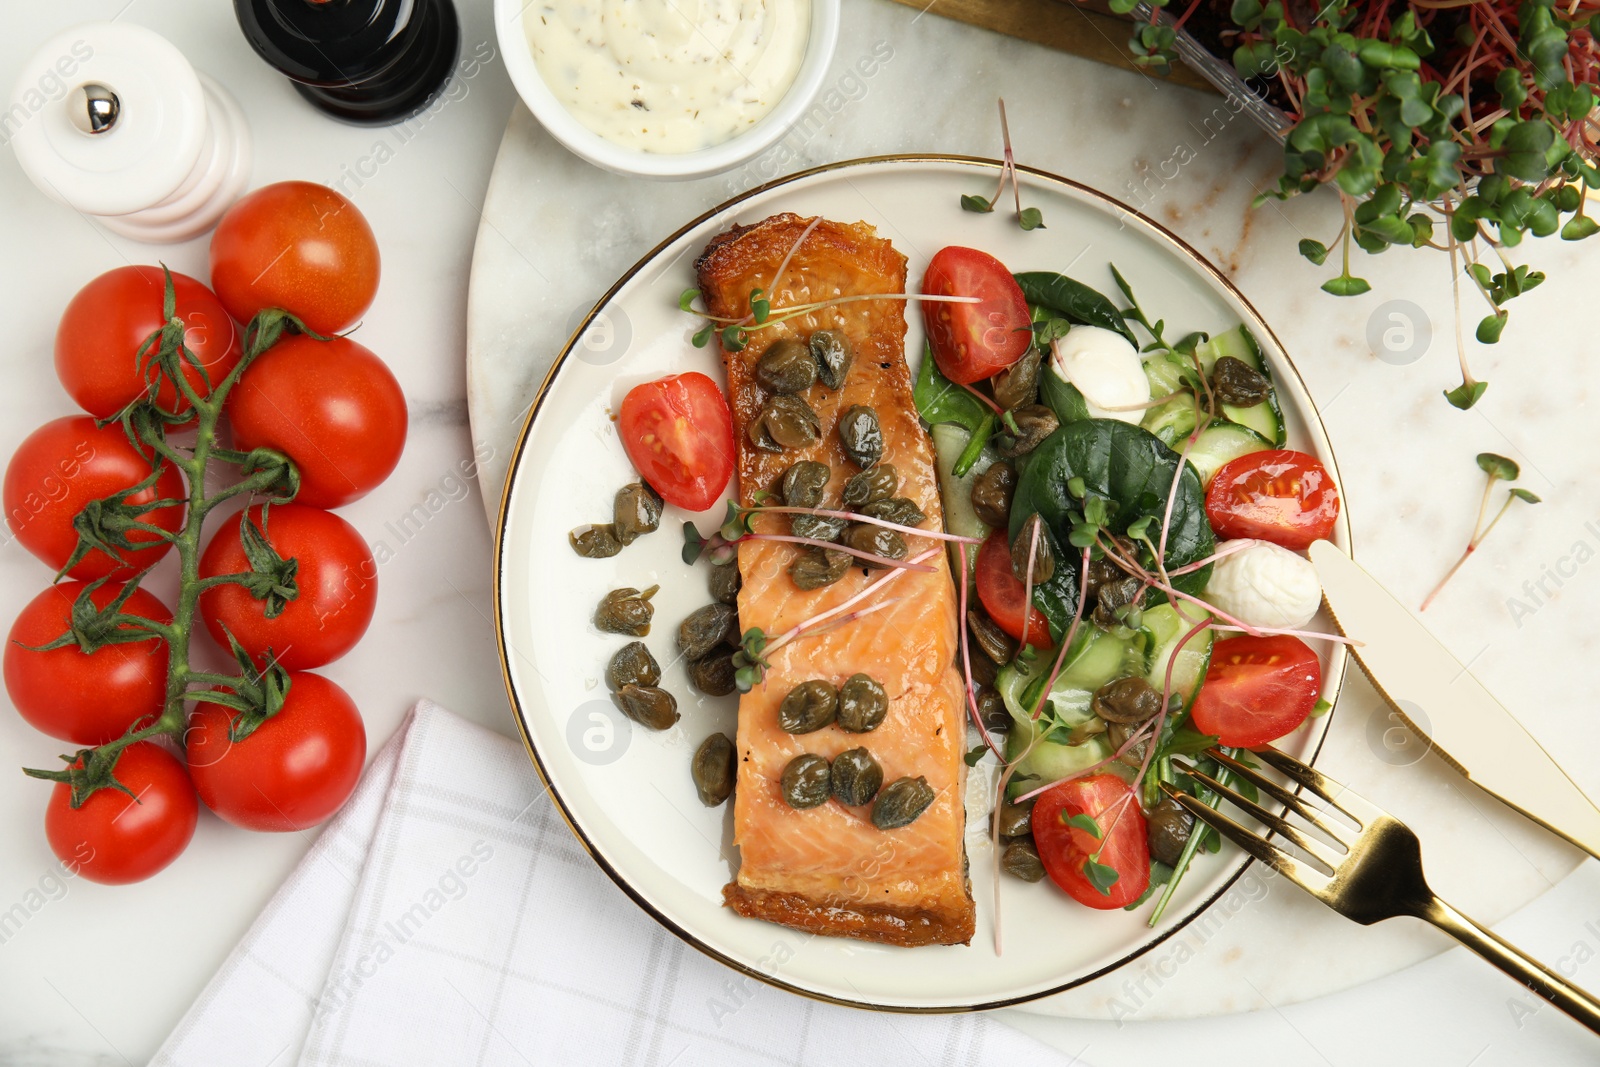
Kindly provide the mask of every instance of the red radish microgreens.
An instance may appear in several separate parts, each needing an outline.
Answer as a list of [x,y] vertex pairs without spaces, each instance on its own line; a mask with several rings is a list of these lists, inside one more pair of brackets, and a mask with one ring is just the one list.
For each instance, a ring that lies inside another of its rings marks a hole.
[[1002,97],[998,102],[1003,145],[1003,157],[997,190],[992,198],[987,199],[979,195],[965,194],[960,197],[960,205],[963,210],[980,213],[992,212],[1000,200],[1009,181],[1014,195],[1015,217],[1021,229],[1027,231],[1045,228],[1041,211],[1036,207],[1023,208],[1020,198],[1020,191],[1004,101]]
[[[730,500],[727,518],[717,534],[705,539],[692,522],[686,522],[683,529],[685,542],[681,555],[686,564],[693,565],[702,553],[709,553],[713,564],[721,565],[733,560],[737,544],[747,541],[774,541],[798,544],[847,554],[882,567],[932,572],[933,568],[914,561],[901,560],[860,550],[838,543],[819,539],[772,533],[755,533],[750,525],[754,515],[770,508],[741,508]],[[953,536],[894,524],[864,516],[847,515],[853,519],[949,541]],[[847,514],[795,508],[781,510],[823,514]]]
[[1520,477],[1520,469],[1513,460],[1491,453],[1481,453],[1476,458],[1477,464],[1485,473],[1487,478],[1472,536],[1460,557],[1424,600],[1419,610],[1426,610],[1504,516],[1517,499],[1532,504],[1540,503],[1542,498],[1521,487],[1511,487],[1502,505],[1492,518],[1488,518],[1488,510],[1495,485],[1500,481],[1511,482]]
[[724,537],[730,529],[729,524],[737,521],[740,525],[734,529],[742,529],[747,535],[750,530],[749,522],[751,517],[761,513],[784,514],[798,514],[839,519],[873,525],[903,533],[952,542],[962,542],[970,544],[982,544],[982,538],[967,537],[919,527],[912,527],[853,512],[827,509],[773,505],[760,505],[753,507],[742,507],[729,500],[728,504],[729,512],[723,528]]
[[976,303],[980,298],[964,296],[938,296],[908,293],[881,293],[848,295],[774,310],[764,288],[752,288],[749,300],[751,310],[748,315],[737,318],[719,317],[694,307],[693,303],[701,294],[697,288],[688,288],[680,294],[678,306],[681,311],[706,320],[704,326],[690,338],[695,347],[705,347],[714,332],[718,334],[722,346],[726,351],[737,352],[746,347],[750,333],[777,325],[790,319],[832,307],[864,301],[881,300],[901,300],[954,303]]

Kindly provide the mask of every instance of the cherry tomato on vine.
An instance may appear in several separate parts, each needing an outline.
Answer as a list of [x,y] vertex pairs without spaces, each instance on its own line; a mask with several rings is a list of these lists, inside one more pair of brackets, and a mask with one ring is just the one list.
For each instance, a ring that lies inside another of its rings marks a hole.
[[375,612],[377,593],[377,564],[355,527],[330,512],[301,504],[273,505],[263,518],[263,506],[254,506],[221,524],[200,559],[200,578],[251,571],[240,537],[243,517],[248,514],[280,558],[298,560],[294,581],[298,592],[275,617],[267,618],[267,602],[255,599],[241,585],[225,584],[208,589],[200,596],[199,613],[211,635],[223,648],[228,648],[224,625],[251,656],[262,659],[270,649],[285,669],[302,670],[324,665],[347,653],[362,638]]
[[1338,491],[1325,467],[1314,457],[1299,451],[1283,449],[1251,453],[1226,463],[1217,472],[1206,491],[1206,513],[1218,538],[1249,538],[1267,540],[1296,551],[1305,550],[1313,541],[1332,537],[1340,506]]
[[[87,412],[99,418],[112,417],[148,391],[136,354],[148,337],[163,326],[164,276],[160,266],[124,266],[105,272],[85,285],[68,303],[58,326],[53,350],[58,377],[75,402]],[[206,372],[185,362],[184,375],[196,392],[204,396],[234,369],[241,357],[241,332],[209,288],[191,277],[173,271],[176,314],[185,324],[185,343]],[[182,414],[190,405],[171,380],[162,379],[156,403],[165,410]]]
[[230,740],[230,726],[238,712],[218,704],[198,702],[186,733],[186,755],[196,789],[206,806],[230,824],[257,831],[286,831],[306,829],[324,821],[341,807],[359,780],[366,752],[366,734],[358,709],[342,687],[316,674],[292,671],[284,706],[241,740]]
[[[1075,900],[1089,907],[1104,910],[1124,908],[1142,895],[1149,884],[1150,864],[1146,820],[1131,786],[1115,774],[1102,774],[1062,782],[1037,798],[1030,819],[1038,853],[1050,879]],[[1104,868],[1099,888],[1085,870],[1090,861]],[[1092,821],[1098,833],[1091,833],[1086,824]],[[1069,820],[1086,815],[1075,826]]]
[[1016,578],[1012,569],[1009,547],[1003,531],[996,531],[987,538],[979,549],[974,576],[978,597],[984,608],[997,625],[1015,639],[1021,641],[1026,618],[1029,645],[1042,649],[1052,646],[1047,618],[1038,608],[1026,602],[1025,584]]
[[1301,725],[1315,707],[1321,687],[1321,664],[1315,652],[1301,639],[1288,635],[1241,635],[1216,642],[1203,684],[1191,712],[1194,725],[1203,733],[1217,736],[1222,745],[1249,748],[1275,741]]
[[190,843],[197,823],[199,801],[183,764],[165,750],[146,740],[124,748],[117,760],[113,774],[134,796],[114,788],[98,788],[77,810],[71,807],[71,788],[63,782],[55,785],[45,813],[46,836],[55,855],[77,875],[101,884],[125,884],[144,880],[168,866]]
[[[149,476],[153,467],[145,455],[131,445],[119,424],[97,427],[92,417],[71,415],[45,424],[24,440],[8,464],[4,480],[3,503],[9,528],[23,546],[55,570],[68,561],[79,541],[72,522],[89,503],[129,489]],[[132,530],[125,536],[137,548],[116,550],[115,560],[100,548],[93,549],[69,570],[67,577],[90,580],[109,575],[127,577],[161,559],[172,545],[151,532]],[[133,508],[162,499],[185,500],[184,478],[165,461],[155,484],[127,498]],[[184,506],[174,505],[139,513],[138,520],[176,533],[184,521]]]
[[[44,651],[35,651],[70,631],[74,603],[89,584],[73,581],[51,586],[28,603],[10,629],[2,660],[6,689],[18,712],[34,727],[55,738],[90,747],[119,738],[134,722],[159,716],[165,703],[169,657],[166,643],[153,635],[143,640],[105,644],[87,654],[75,643]],[[164,623],[172,621],[171,611],[143,588],[134,590],[120,611]],[[102,609],[124,590],[123,584],[109,581],[88,593],[94,606]],[[122,632],[138,633],[135,627],[123,626]]]
[[618,431],[627,455],[648,484],[666,501],[690,511],[703,511],[719,499],[733,471],[735,454],[732,420],[726,400],[717,385],[704,374],[688,371],[636,386],[625,397],[618,413]]
[[373,230],[353,202],[327,186],[303,181],[286,181],[265,186],[241,198],[222,216],[210,244],[211,281],[221,303],[239,322],[247,322],[260,310],[274,306],[292,312],[318,334],[331,335],[353,326],[374,300],[380,273],[380,258]]
[[229,396],[227,408],[237,450],[269,447],[291,456],[301,473],[301,486],[295,502],[325,508],[339,507],[360,498],[381,483],[397,466],[406,439],[407,406],[399,384],[382,360],[365,347],[342,336],[323,342],[300,334],[286,337],[252,363]]
[[973,249],[950,245],[934,255],[924,275],[921,291],[925,295],[979,297],[978,303],[922,302],[926,331],[939,370],[954,383],[969,384],[986,379],[1015,363],[1026,353],[1033,340],[1031,317],[1024,295],[1010,272],[992,255]]

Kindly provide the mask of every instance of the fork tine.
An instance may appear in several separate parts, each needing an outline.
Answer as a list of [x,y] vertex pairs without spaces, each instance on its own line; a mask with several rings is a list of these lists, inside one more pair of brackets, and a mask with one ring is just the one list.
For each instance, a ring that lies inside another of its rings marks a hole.
[[1205,753],[1233,773],[1257,786],[1261,790],[1267,793],[1346,848],[1350,847],[1353,835],[1348,828],[1336,828],[1323,821],[1321,813],[1307,803],[1304,798],[1293,793],[1253,768],[1219,749],[1213,748]]
[[1197,818],[1219,832],[1254,858],[1268,865],[1310,892],[1319,893],[1330,883],[1330,878],[1295,859],[1283,850],[1258,836],[1227,816],[1187,793],[1161,781],[1160,788],[1171,798],[1178,802]]
[[1274,814],[1235,791],[1225,786],[1218,780],[1191,766],[1175,761],[1175,765],[1186,774],[1205,785],[1254,818],[1271,828],[1274,832],[1293,843],[1326,867],[1330,874],[1338,869],[1345,857],[1336,854],[1325,844],[1310,838],[1280,816]]
[[1364,828],[1385,815],[1383,811],[1347,787],[1272,746],[1268,745],[1252,751],[1256,756],[1324,799],[1354,820]]

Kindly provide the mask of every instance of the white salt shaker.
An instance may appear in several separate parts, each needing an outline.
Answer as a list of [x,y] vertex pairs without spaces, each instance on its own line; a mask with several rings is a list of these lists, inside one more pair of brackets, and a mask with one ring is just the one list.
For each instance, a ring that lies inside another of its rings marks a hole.
[[179,50],[159,34],[132,24],[102,22],[79,25],[45,42],[23,66],[6,111],[0,114],[0,143],[9,143],[30,180],[49,196],[96,219],[112,231],[137,240],[158,243],[183,241],[210,229],[247,186],[251,161],[249,131],[238,105],[225,89],[193,68]]

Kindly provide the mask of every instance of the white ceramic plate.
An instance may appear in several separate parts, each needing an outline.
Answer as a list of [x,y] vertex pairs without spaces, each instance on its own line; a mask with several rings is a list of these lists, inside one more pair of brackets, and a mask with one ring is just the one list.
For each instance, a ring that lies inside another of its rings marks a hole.
[[[1023,233],[1002,211],[983,216],[959,209],[960,193],[992,194],[997,164],[984,160],[918,157],[855,161],[806,172],[755,190],[689,223],[628,272],[600,303],[557,360],[522,431],[512,460],[499,523],[496,590],[497,627],[507,684],[530,754],[575,833],[606,872],[644,909],[687,942],[753,977],[820,999],[901,1011],[955,1011],[1014,1004],[1049,995],[1126,964],[1196,917],[1242,873],[1247,859],[1234,849],[1196,861],[1156,930],[1145,925],[1148,913],[1096,912],[1078,905],[1050,885],[1002,880],[1005,950],[994,951],[994,854],[980,830],[966,837],[979,924],[971,946],[899,948],[810,935],[736,915],[721,905],[721,890],[737,870],[730,805],[708,810],[698,802],[687,770],[692,751],[707,734],[736,726],[736,698],[699,697],[674,654],[676,622],[708,600],[705,569],[683,565],[679,529],[691,517],[708,533],[721,521],[719,512],[690,517],[669,507],[659,530],[608,560],[580,560],[567,545],[567,532],[582,523],[608,520],[615,489],[635,479],[610,416],[631,386],[669,373],[697,370],[723,380],[715,347],[696,350],[688,340],[698,324],[677,309],[678,294],[693,283],[692,263],[712,234],[783,211],[873,224],[908,257],[912,285],[938,248],[956,243],[984,249],[1015,270],[1057,270],[1114,295],[1108,263],[1116,263],[1150,313],[1164,317],[1173,336],[1197,329],[1218,332],[1243,320],[1260,340],[1275,373],[1293,447],[1317,454],[1337,478],[1337,469],[1308,393],[1271,330],[1218,270],[1164,228],[1100,193],[1045,173],[1022,171],[1024,203],[1041,208],[1048,228]],[[649,646],[664,666],[664,685],[680,698],[681,722],[662,734],[633,726],[612,708],[603,679],[604,665],[623,639],[599,633],[588,620],[602,595],[615,587],[661,585]],[[1314,758],[1329,720],[1322,717],[1282,742],[1294,754]],[[1344,675],[1343,648],[1327,646],[1324,659],[1325,697],[1333,701]],[[912,311],[908,352],[922,350],[921,316]],[[1349,525],[1342,514],[1335,540],[1349,550]]]

